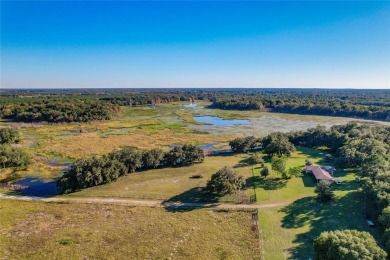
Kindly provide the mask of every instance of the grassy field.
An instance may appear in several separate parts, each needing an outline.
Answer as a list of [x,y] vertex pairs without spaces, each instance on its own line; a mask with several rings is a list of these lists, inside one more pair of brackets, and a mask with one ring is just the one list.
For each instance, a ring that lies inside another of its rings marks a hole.
[[198,210],[179,212],[170,212],[160,208],[129,207],[125,206],[78,204],[65,204],[0,200],[0,254],[3,259],[256,259],[260,258],[259,244],[256,233],[252,229],[252,220],[250,212],[225,212],[202,209]]
[[[339,229],[355,229],[368,231],[378,238],[378,230],[369,228],[365,219],[361,213],[364,202],[361,192],[357,192],[359,186],[354,180],[356,176],[353,169],[347,170],[337,170],[334,175],[342,181],[341,185],[334,184],[333,188],[336,198],[331,203],[321,203],[316,200],[314,191],[315,181],[312,177],[305,174],[301,177],[294,177],[288,180],[283,180],[274,172],[266,178],[259,177],[259,168],[255,168],[257,203],[280,203],[284,206],[272,208],[259,209],[259,227],[262,240],[264,259],[309,259],[313,256],[312,242],[323,231]],[[330,162],[324,160],[326,152],[319,150],[304,148],[300,147],[288,160],[288,167],[304,166],[306,158],[319,165],[334,165]],[[268,161],[267,165],[272,168]]]
[[[117,181],[112,183],[83,190],[66,196],[91,197],[120,197],[152,199],[175,200],[189,202],[194,202],[204,200],[210,200],[202,195],[202,189],[213,173],[225,166],[230,166],[234,167],[249,181],[252,175],[251,167],[241,162],[246,160],[247,155],[238,155],[224,156],[213,156],[204,158],[206,162],[186,167],[174,168],[168,168],[152,170],[130,174],[121,178]],[[248,199],[252,191],[252,187],[248,186],[243,192]],[[222,200],[235,202],[235,196],[222,197]],[[191,178],[191,176],[201,174],[203,178],[197,179]]]
[[323,231],[350,229],[355,229],[369,232],[379,240],[379,233],[377,229],[368,227],[366,220],[361,213],[363,199],[360,193],[354,191],[342,196],[339,196],[332,202],[324,204],[320,203],[312,197],[304,197],[295,201],[284,207],[263,209],[259,210],[259,227],[262,240],[264,259],[310,259],[313,255],[312,241]]
[[[302,177],[293,177],[288,180],[281,179],[277,173],[271,170],[272,167],[269,158],[265,155],[263,155],[266,160],[266,164],[271,171],[271,175],[266,178],[260,177],[260,172],[261,168],[259,166],[254,168],[254,174],[257,178],[255,179],[257,202],[260,203],[271,203],[292,202],[300,198],[310,196],[315,196],[314,189],[316,183],[313,177],[304,173]],[[325,161],[326,151],[319,150],[301,147],[298,147],[297,151],[293,153],[291,157],[287,159],[287,168],[299,166],[304,169],[306,159],[310,160],[313,164],[334,166],[333,162]],[[357,185],[354,180],[356,176],[353,169],[348,170],[338,170],[333,174],[343,182],[343,184],[339,186],[334,185],[334,188],[337,195],[343,195],[352,189],[357,189]]]

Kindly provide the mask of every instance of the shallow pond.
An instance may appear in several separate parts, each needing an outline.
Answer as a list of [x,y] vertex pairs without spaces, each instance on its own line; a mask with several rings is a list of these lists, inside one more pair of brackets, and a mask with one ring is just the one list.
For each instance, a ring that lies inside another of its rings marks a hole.
[[192,103],[190,104],[185,104],[182,106],[187,107],[193,108],[197,106],[197,104]]
[[249,120],[245,120],[235,119],[229,120],[225,119],[215,116],[195,116],[197,117],[193,117],[195,121],[199,122],[213,125],[218,126],[225,126],[244,125],[249,124],[252,122]]
[[46,182],[43,180],[39,178],[33,177],[27,177],[11,184],[19,186],[22,188],[19,190],[23,195],[32,196],[51,196],[59,194],[59,191],[56,186],[56,181],[52,181]]

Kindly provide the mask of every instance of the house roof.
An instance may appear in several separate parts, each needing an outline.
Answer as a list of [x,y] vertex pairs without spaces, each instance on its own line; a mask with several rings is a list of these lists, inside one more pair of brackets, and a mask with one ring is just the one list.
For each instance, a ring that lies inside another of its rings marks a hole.
[[316,179],[319,180],[334,180],[330,173],[323,169],[319,166],[309,165],[311,166],[306,166],[306,170],[309,171],[311,171]]

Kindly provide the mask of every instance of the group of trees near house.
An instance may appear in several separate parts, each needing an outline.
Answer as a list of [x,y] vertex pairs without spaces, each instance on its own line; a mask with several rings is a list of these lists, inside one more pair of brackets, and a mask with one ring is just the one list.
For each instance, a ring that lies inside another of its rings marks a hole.
[[[296,167],[291,168],[287,169],[287,158],[296,150],[294,145],[289,141],[288,135],[278,132],[274,132],[263,138],[257,138],[253,136],[243,137],[232,140],[229,144],[233,152],[244,153],[256,147],[261,147],[262,150],[272,158],[272,169],[278,173],[282,176],[282,178],[288,179],[292,176],[296,176],[300,174],[301,170]],[[267,177],[269,175],[269,171],[268,167],[264,165],[264,161],[257,153],[250,158],[251,163],[261,164],[262,167],[261,174],[263,177]]]
[[204,158],[204,153],[201,148],[191,145],[176,146],[168,152],[158,149],[154,149],[146,151],[142,151],[132,147],[126,147],[118,151],[115,151],[105,155],[82,159],[75,161],[67,172],[58,180],[57,185],[60,189],[60,193],[70,193],[82,189],[111,182],[126,174],[141,170],[152,169],[162,167],[177,167],[190,165],[196,163],[203,162]]
[[[326,156],[327,160],[333,160],[336,165],[341,168],[352,167],[357,167],[360,171],[361,177],[368,177],[364,182],[364,191],[376,210],[372,212],[377,218],[383,229],[384,233],[383,237],[386,250],[390,253],[390,127],[377,125],[366,125],[354,123],[350,123],[343,125],[335,125],[328,129],[325,127],[319,126],[303,131],[299,131],[287,133],[273,133],[264,138],[258,140],[258,144],[262,145],[263,151],[269,155],[274,156],[272,160],[272,169],[279,173],[285,178],[298,173],[298,169],[291,169],[287,170],[284,161],[286,156],[289,156],[295,150],[294,146],[300,146],[314,148],[327,147],[331,153]],[[320,199],[324,201],[330,200],[333,196],[328,183],[321,183],[317,186],[316,191]],[[240,147],[237,143],[241,139],[243,143],[246,138],[236,139],[236,141],[234,145]],[[264,172],[265,177],[268,173],[268,168]]]
[[237,138],[229,142],[232,151],[239,153],[244,153],[256,147],[261,147],[265,153],[271,157],[275,155],[279,156],[279,157],[284,155],[289,156],[295,151],[295,147],[289,140],[287,135],[279,132],[275,132],[270,134],[263,138],[257,138],[253,136],[243,137]]
[[3,118],[23,122],[49,122],[51,123],[88,122],[96,120],[109,120],[120,110],[120,106],[97,100],[87,99],[48,98],[46,99],[37,99],[31,100],[27,99],[23,102],[18,102],[20,101],[0,103],[0,117]]
[[339,125],[333,126],[329,129],[322,127],[318,127],[304,131],[295,132],[286,134],[293,144],[314,148],[326,146],[331,150],[333,159],[339,167],[356,167],[360,168],[360,173],[362,177],[369,177],[364,183],[364,191],[368,196],[376,211],[372,213],[376,215],[384,230],[384,243],[388,252],[390,252],[390,222],[388,216],[390,208],[390,127],[380,126],[361,125],[354,123],[350,123],[345,125]]

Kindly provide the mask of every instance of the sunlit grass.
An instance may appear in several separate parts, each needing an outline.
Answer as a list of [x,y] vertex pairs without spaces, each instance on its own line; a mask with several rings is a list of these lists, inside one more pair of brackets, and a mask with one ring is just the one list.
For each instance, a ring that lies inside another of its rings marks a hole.
[[[217,156],[211,157],[206,157],[205,162],[186,167],[158,169],[129,174],[112,183],[92,188],[86,189],[66,196],[89,197],[120,197],[169,200],[167,199],[195,202],[202,198],[202,190],[213,173],[225,166],[238,166],[240,162],[246,158],[246,155],[234,155],[221,157]],[[236,169],[248,180],[252,175],[250,166],[242,165]],[[194,175],[202,175],[204,178],[196,179],[190,178]],[[243,192],[248,196],[252,187],[247,187],[249,188]]]
[[162,208],[152,208],[106,205],[76,204],[65,204],[0,200],[0,254],[7,259],[170,259],[259,259],[258,242],[255,234],[251,228],[251,213],[245,212],[221,212],[204,209],[180,212],[170,212]]
[[[283,180],[274,172],[266,179],[258,177],[256,191],[258,203],[282,203],[283,206],[275,208],[265,208],[259,210],[259,224],[262,238],[264,259],[307,259],[312,258],[313,253],[312,242],[322,231],[338,229],[356,229],[369,231],[377,237],[377,230],[369,229],[365,219],[361,213],[364,201],[361,194],[358,190],[359,186],[354,180],[356,176],[353,169],[342,170],[337,169],[334,176],[342,180],[342,185],[333,184],[332,188],[336,196],[332,202],[326,203],[317,202],[314,191],[316,183],[312,176],[305,174],[301,177],[294,177],[288,180]],[[304,167],[306,158],[317,165],[329,165],[333,166],[333,162],[325,160],[326,151],[299,147],[288,160],[288,167]],[[255,175],[259,176],[260,169],[255,169]],[[271,168],[270,162],[265,163]]]

